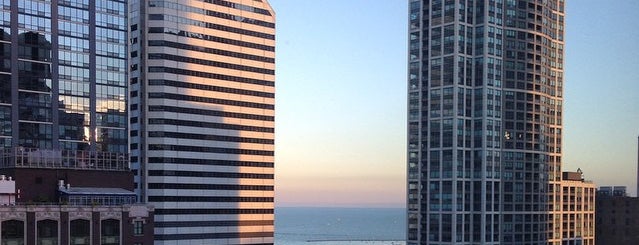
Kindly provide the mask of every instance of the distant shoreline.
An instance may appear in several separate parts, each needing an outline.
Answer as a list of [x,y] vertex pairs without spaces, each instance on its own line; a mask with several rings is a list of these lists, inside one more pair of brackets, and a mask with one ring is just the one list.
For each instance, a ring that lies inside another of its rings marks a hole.
[[348,207],[330,206],[275,206],[275,209],[282,208],[312,208],[331,209],[406,209],[406,207]]
[[406,245],[406,225],[407,213],[405,208],[387,208],[353,207],[348,208],[338,207],[275,207],[275,244],[284,245]]
[[341,244],[362,245],[405,245],[407,241],[389,240],[331,240],[329,241],[308,241],[305,243],[314,244],[323,244],[330,245]]
[[405,242],[404,240],[388,239],[389,240],[371,239],[311,239],[313,240],[308,240],[305,242]]

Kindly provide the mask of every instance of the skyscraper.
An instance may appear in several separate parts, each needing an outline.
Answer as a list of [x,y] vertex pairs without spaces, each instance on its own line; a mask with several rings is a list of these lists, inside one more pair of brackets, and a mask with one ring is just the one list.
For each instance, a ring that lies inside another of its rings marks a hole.
[[130,58],[131,161],[136,173],[137,193],[140,199],[155,206],[155,244],[272,244],[274,227],[274,86],[275,14],[266,0],[203,0],[183,1],[143,0],[130,2]]
[[408,121],[408,244],[560,244],[564,236],[556,233],[552,223],[560,218],[561,163],[564,43],[564,0],[423,0],[409,0]]
[[128,145],[126,62],[127,58],[126,46],[127,36],[125,2],[116,0],[88,1],[26,1],[1,1],[0,42],[2,48],[0,70],[0,124],[2,128],[0,135],[0,147],[18,147],[44,149],[81,150],[127,153]]

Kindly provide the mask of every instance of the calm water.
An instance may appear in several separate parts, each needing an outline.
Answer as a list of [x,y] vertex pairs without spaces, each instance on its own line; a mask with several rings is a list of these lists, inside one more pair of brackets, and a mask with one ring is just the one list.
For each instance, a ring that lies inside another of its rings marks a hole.
[[275,241],[277,245],[290,245],[294,244],[313,245],[334,245],[338,244],[355,245],[405,245],[405,209],[399,208],[276,208],[276,224]]

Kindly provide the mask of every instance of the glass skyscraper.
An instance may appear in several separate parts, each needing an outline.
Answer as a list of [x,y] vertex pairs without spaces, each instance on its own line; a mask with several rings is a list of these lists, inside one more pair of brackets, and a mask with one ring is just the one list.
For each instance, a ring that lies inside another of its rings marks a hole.
[[563,89],[564,81],[564,0],[409,0],[408,115],[408,238],[408,244],[559,244],[571,234],[562,233],[558,226],[562,220],[560,199]]
[[109,0],[76,0],[68,1],[24,0],[19,1],[1,0],[0,5],[0,44],[2,48],[0,52],[0,148],[27,148],[32,149],[128,153],[127,85],[127,58],[126,45],[127,39],[126,8],[125,1]]
[[135,0],[129,2],[131,38],[130,59],[131,163],[136,175],[137,193],[141,200],[155,206],[155,244],[273,244],[274,220],[274,174],[275,14],[266,0],[193,0],[189,1]]

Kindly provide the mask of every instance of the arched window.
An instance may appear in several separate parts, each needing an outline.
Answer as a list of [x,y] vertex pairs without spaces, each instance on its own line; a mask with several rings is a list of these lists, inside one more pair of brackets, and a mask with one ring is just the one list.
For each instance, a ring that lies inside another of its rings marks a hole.
[[120,221],[115,219],[107,219],[101,221],[101,244],[104,245],[119,245],[120,243]]
[[37,233],[36,244],[41,245],[47,244],[48,245],[58,245],[58,221],[52,220],[41,220],[37,222]]
[[89,220],[79,219],[70,221],[70,239],[69,243],[72,245],[79,245],[90,244],[90,234],[91,224]]
[[1,235],[2,245],[10,244],[23,245],[25,244],[24,235],[24,222],[17,220],[8,220],[2,222],[1,227],[2,228]]

